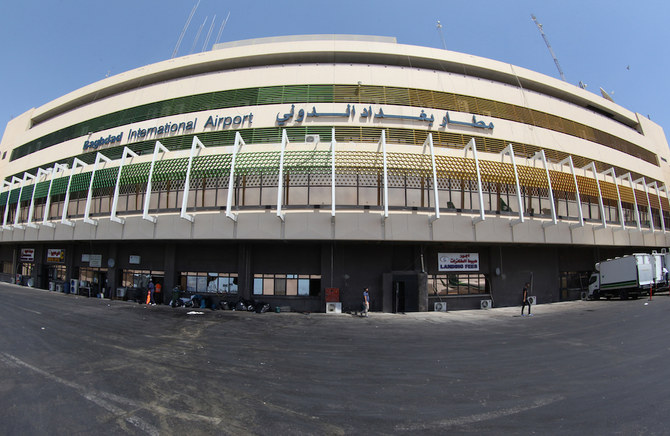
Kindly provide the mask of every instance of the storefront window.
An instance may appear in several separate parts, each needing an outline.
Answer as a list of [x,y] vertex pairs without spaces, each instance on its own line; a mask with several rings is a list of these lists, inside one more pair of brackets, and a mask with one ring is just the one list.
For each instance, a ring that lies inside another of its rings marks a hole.
[[34,264],[30,263],[21,263],[20,266],[19,273],[23,276],[32,276],[33,272]]
[[53,265],[49,266],[49,276],[50,280],[61,281],[65,281],[66,279],[66,274],[67,270],[65,265]]
[[289,296],[318,296],[320,292],[321,282],[321,275],[289,274],[255,274],[253,284],[253,295],[260,295]]
[[234,294],[238,294],[238,277],[236,273],[200,272],[182,272],[180,275],[180,282],[183,289],[188,292],[193,293],[207,293]]
[[99,268],[81,267],[79,270],[79,279],[81,282],[85,282],[89,284],[97,284],[100,280],[101,274],[107,274],[107,268]]
[[471,295],[486,294],[490,293],[490,287],[488,279],[484,274],[468,273],[462,273],[460,274],[441,274],[428,276],[428,290],[429,296],[467,295]]
[[144,289],[148,287],[149,280],[153,280],[154,284],[162,283],[164,275],[163,271],[125,269],[123,269],[122,284],[123,287]]

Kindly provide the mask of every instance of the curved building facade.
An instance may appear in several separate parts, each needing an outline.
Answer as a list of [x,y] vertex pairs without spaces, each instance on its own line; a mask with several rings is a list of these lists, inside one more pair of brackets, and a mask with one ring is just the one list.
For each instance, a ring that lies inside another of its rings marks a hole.
[[520,67],[460,53],[396,43],[395,38],[333,35],[313,35],[242,41],[217,45],[214,50],[153,64],[96,82],[19,116],[7,125],[0,147],[3,184],[0,193],[0,259],[5,277],[35,286],[125,298],[137,296],[151,279],[167,291],[178,285],[186,292],[209,296],[208,301],[254,299],[303,311],[325,311],[327,300],[339,300],[344,310],[359,310],[363,287],[370,288],[372,311],[431,311],[438,302],[450,308],[479,308],[483,299],[496,306],[519,304],[522,285],[531,280],[538,303],[578,298],[584,280],[596,261],[612,256],[667,247],[670,222],[668,144],[662,129],[647,118],[575,86]]

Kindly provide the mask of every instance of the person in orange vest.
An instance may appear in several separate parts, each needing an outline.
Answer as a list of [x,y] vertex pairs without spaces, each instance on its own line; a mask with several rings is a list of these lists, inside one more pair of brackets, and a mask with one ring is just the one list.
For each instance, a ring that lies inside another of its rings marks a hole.
[[162,286],[160,282],[159,282],[155,284],[155,303],[157,300],[157,304],[161,304],[162,300]]

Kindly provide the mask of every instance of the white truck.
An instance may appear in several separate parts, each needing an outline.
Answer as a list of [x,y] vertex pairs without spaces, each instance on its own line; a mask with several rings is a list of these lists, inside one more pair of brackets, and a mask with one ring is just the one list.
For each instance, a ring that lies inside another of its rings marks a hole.
[[589,279],[589,299],[618,297],[622,299],[635,298],[642,294],[647,294],[654,283],[654,260],[652,254],[634,254],[601,261],[594,266],[596,270]]
[[668,291],[668,283],[670,267],[670,254],[664,249],[659,253],[654,250],[651,255],[652,257],[654,276],[654,292]]

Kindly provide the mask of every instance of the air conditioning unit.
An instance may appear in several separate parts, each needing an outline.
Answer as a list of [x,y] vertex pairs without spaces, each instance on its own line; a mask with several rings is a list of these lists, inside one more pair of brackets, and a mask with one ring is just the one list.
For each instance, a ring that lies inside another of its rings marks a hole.
[[434,305],[434,311],[439,312],[446,312],[447,310],[447,303],[445,302],[435,302]]
[[308,143],[319,143],[320,141],[320,135],[316,134],[310,134],[305,136],[305,142]]
[[63,285],[59,284],[56,284],[55,287],[55,291],[58,292],[63,292]]
[[340,314],[342,313],[342,309],[341,302],[330,302],[326,303],[326,313],[329,314]]
[[528,296],[527,298],[528,302],[532,305],[536,305],[536,296]]
[[491,309],[492,307],[492,300],[488,299],[489,300],[480,300],[480,308],[483,309]]

